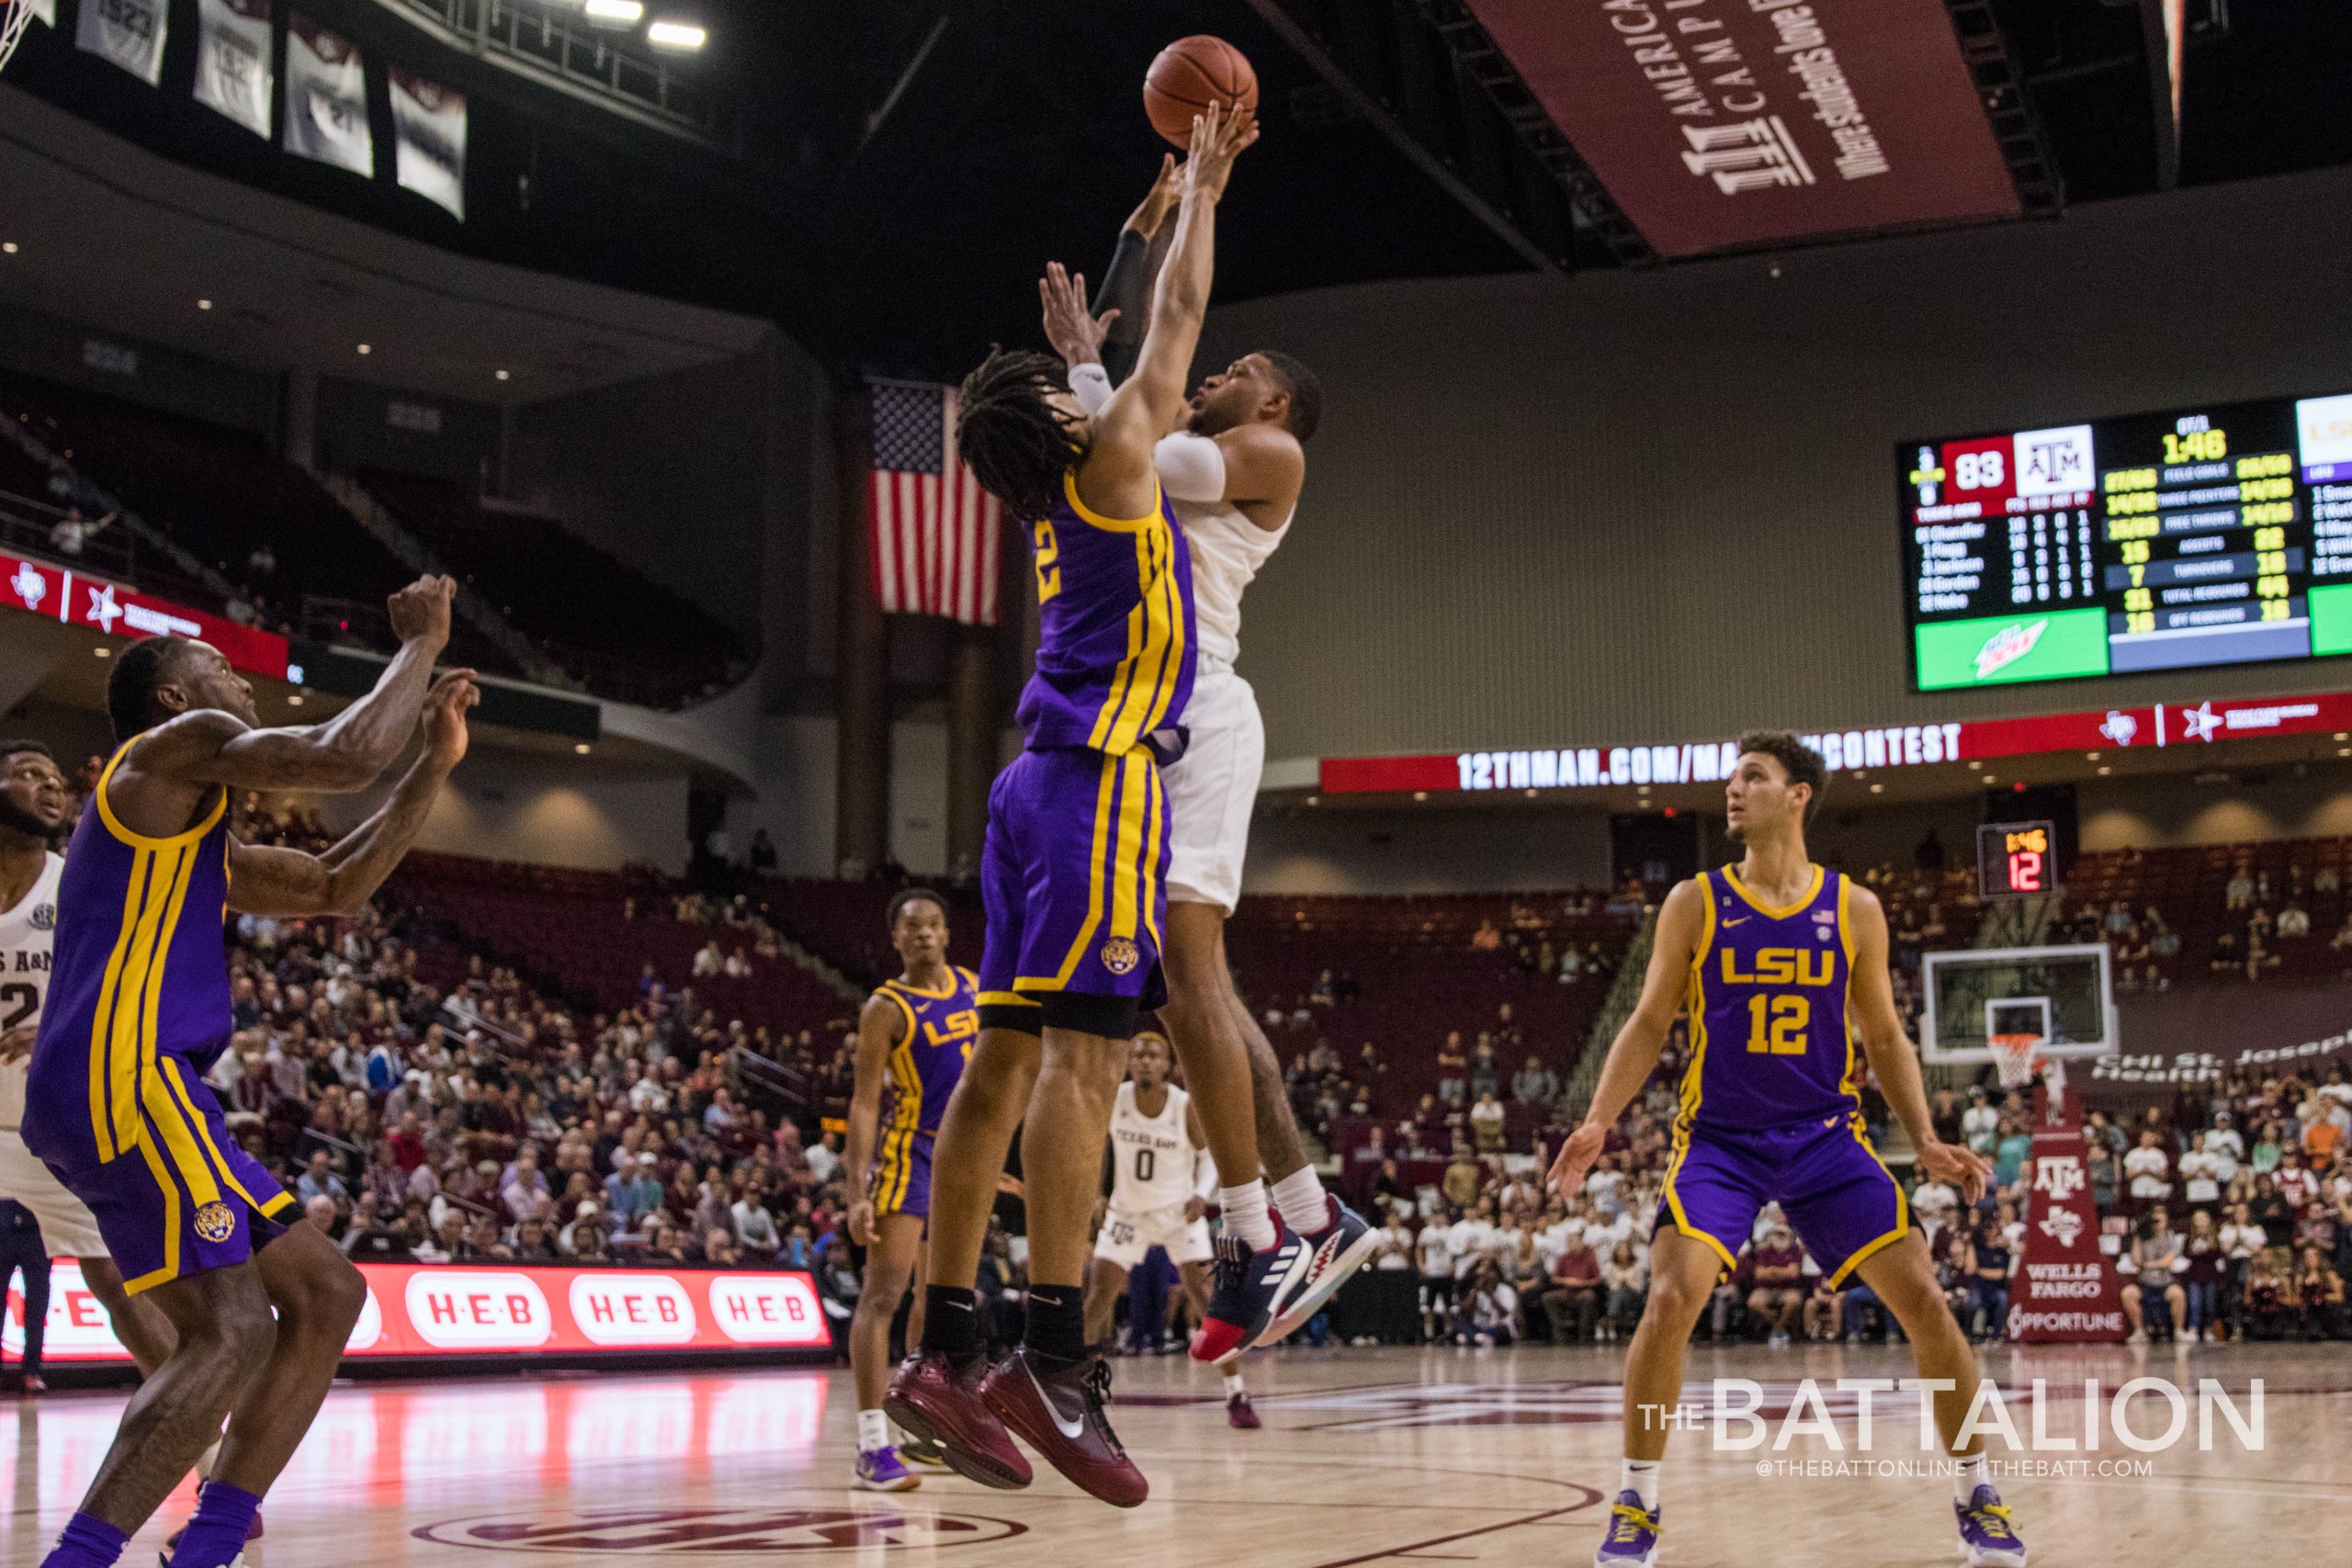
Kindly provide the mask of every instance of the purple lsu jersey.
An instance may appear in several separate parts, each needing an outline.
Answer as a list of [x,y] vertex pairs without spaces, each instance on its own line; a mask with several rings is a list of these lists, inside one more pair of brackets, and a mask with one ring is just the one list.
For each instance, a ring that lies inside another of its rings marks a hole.
[[1860,1105],[1846,1008],[1853,953],[1846,876],[1815,865],[1808,893],[1785,908],[1766,906],[1727,868],[1701,874],[1705,901],[1702,932],[1689,981],[1691,1056],[1682,1082],[1679,1125],[1751,1131],[1850,1114]]
[[876,993],[896,1004],[902,1015],[903,1033],[886,1062],[886,1095],[874,1168],[868,1185],[878,1213],[928,1215],[931,1145],[980,1029],[976,976],[969,971],[951,966],[944,989],[929,991],[897,979],[886,981]]
[[1902,1190],[1871,1149],[1861,1115],[1857,1054],[1847,1012],[1854,957],[1849,885],[1842,874],[1815,866],[1806,894],[1786,908],[1766,906],[1728,868],[1702,874],[1702,929],[1688,980],[1691,1051],[1657,1222],[1706,1245],[1731,1269],[1765,1202],[1776,1202],[1834,1287],[1863,1263],[1909,1233],[1909,1214]]
[[1080,748],[1117,755],[1146,746],[1162,763],[1176,761],[1183,750],[1182,719],[1193,683],[1195,615],[1190,548],[1164,492],[1146,517],[1114,520],[1089,509],[1078,497],[1075,470],[1065,476],[1063,502],[1030,527],[1040,607],[1040,644],[1034,675],[1025,687],[1017,713],[1031,749]]
[[229,893],[227,801],[224,790],[197,826],[164,839],[134,833],[116,818],[107,794],[116,768],[133,741],[118,750],[102,774],[71,840],[61,880],[51,987],[28,1074],[24,1142],[93,1213],[130,1292],[249,1258],[255,1226],[266,1240],[293,1200],[227,1132],[220,1107],[201,1077],[228,1043],[233,1024],[223,936]]

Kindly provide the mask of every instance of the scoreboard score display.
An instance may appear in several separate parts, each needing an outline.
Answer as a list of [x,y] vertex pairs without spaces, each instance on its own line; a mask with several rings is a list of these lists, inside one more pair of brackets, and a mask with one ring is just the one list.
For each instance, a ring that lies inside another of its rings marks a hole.
[[1989,899],[2030,897],[2053,891],[2056,882],[2055,824],[2045,821],[1982,824],[1978,829],[1978,851],[1980,897]]
[[1965,438],[1903,443],[1898,448],[1915,688],[1939,690],[2352,653],[2352,395],[2256,401]]

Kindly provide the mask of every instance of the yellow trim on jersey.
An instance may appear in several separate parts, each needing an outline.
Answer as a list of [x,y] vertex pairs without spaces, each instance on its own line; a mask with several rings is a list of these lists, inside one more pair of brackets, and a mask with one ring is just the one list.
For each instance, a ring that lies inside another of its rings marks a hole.
[[115,770],[137,739],[119,746],[102,772],[94,795],[99,817],[110,833],[126,844],[140,850],[159,851],[181,848],[201,840],[221,819],[228,807],[228,791],[220,787],[212,808],[197,825],[177,834],[160,838],[139,834],[126,828],[115,815],[107,799],[107,787]]
[[176,1059],[166,1058],[163,1064],[166,1070],[164,1076],[182,1113],[194,1131],[224,1185],[240,1198],[249,1209],[262,1212],[262,1206],[238,1179],[232,1168],[224,1156],[206,1120],[196,1107],[180,1064]]
[[1080,498],[1077,483],[1077,468],[1065,471],[1064,489],[1066,501],[1078,519],[1094,527],[1122,533],[1137,533],[1160,520],[1164,499],[1155,475],[1155,493],[1151,510],[1142,516],[1132,519],[1114,519],[1091,509]]
[[1148,754],[1129,751],[1121,757],[1122,788],[1118,831],[1113,852],[1114,857],[1110,904],[1110,927],[1113,937],[1133,938],[1139,931],[1141,910],[1148,894],[1139,860],[1142,852],[1146,815],[1149,807],[1157,770]]
[[126,1294],[134,1295],[177,1278],[180,1272],[180,1200],[178,1190],[151,1141],[141,1137],[136,1145],[148,1165],[164,1200],[164,1258],[160,1268],[123,1282]]
[[1702,872],[1699,878],[1702,892],[1702,930],[1691,960],[1685,996],[1692,1052],[1679,1091],[1679,1110],[1676,1123],[1677,1140],[1686,1136],[1702,1101],[1706,1038],[1706,962],[1711,953],[1717,919],[1710,873]]
[[1772,919],[1785,919],[1800,912],[1817,897],[1823,886],[1825,872],[1822,866],[1816,863],[1811,866],[1813,874],[1805,891],[1796,901],[1783,908],[1776,908],[1764,904],[1740,881],[1735,867],[1727,866],[1721,871],[1725,883],[1759,914]]
[[1143,860],[1144,879],[1141,898],[1144,921],[1155,953],[1164,953],[1158,916],[1162,898],[1159,886],[1163,828],[1169,815],[1163,805],[1163,791],[1157,766],[1148,769],[1148,795],[1149,829]]
[[1114,784],[1122,758],[1105,754],[1099,784],[1091,852],[1088,911],[1057,973],[1050,980],[1029,976],[1016,977],[1015,990],[1058,989],[1066,987],[1092,943],[1103,913],[1105,851],[1110,824]]
[[1858,1112],[1849,1118],[1849,1128],[1858,1143],[1886,1175],[1895,1199],[1895,1223],[1891,1230],[1875,1238],[1851,1255],[1830,1278],[1829,1284],[1834,1289],[1845,1280],[1859,1265],[1882,1249],[1902,1239],[1911,1228],[1907,1202],[1900,1184],[1887,1168],[1868,1139],[1862,1118]]
[[901,978],[890,978],[882,982],[882,988],[892,989],[911,996],[930,999],[946,999],[956,994],[958,972],[953,965],[947,965],[948,978],[944,988],[935,991],[925,989]]
[[[1001,1006],[1042,1007],[1042,1003],[1017,991],[990,991],[976,993],[976,1002],[982,1007]],[[1047,980],[1035,982],[1038,987],[1050,988],[1053,983]]]
[[1675,1229],[1681,1235],[1702,1242],[1718,1256],[1725,1270],[1736,1269],[1736,1258],[1722,1241],[1692,1224],[1689,1219],[1674,1186],[1675,1179],[1689,1151],[1688,1137],[1678,1136],[1662,1188]]
[[1850,877],[1841,873],[1838,897],[1837,919],[1839,946],[1846,959],[1847,977],[1842,1007],[1846,1051],[1845,1066],[1840,1081],[1840,1092],[1851,1097],[1855,1112],[1860,1112],[1861,1100],[1857,1070],[1857,1029],[1852,1004],[1852,995],[1855,963],[1855,943],[1849,919]]
[[109,1163],[123,1151],[111,1132],[122,1109],[115,1100],[109,1018],[140,918],[142,897],[152,858],[146,852],[136,852],[126,885],[118,936],[109,955],[93,1013],[89,1055],[89,1100],[96,1149],[101,1163]]
[[1127,650],[1090,736],[1089,747],[1121,753],[1135,748],[1163,721],[1178,687],[1187,644],[1182,597],[1173,566],[1175,541],[1164,519],[1156,514],[1136,532],[1138,601],[1127,616]]

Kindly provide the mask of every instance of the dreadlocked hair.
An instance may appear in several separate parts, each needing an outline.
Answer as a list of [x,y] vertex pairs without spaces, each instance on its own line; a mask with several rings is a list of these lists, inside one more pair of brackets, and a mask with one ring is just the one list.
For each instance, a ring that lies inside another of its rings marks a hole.
[[983,486],[1024,523],[1046,517],[1063,498],[1063,477],[1086,453],[1061,412],[1047,400],[1046,392],[1067,389],[1067,374],[1061,360],[1032,352],[997,348],[961,383],[956,438],[959,456]]

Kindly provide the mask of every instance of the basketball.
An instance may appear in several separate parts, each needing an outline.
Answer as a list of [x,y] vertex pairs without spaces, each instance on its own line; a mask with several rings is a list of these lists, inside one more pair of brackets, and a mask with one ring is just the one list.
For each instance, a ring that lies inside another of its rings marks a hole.
[[1259,99],[1256,75],[1247,58],[1230,44],[1212,35],[1192,35],[1170,44],[1156,56],[1147,73],[1143,93],[1148,116],[1158,133],[1180,149],[1189,148],[1192,120],[1214,103],[1253,116]]

